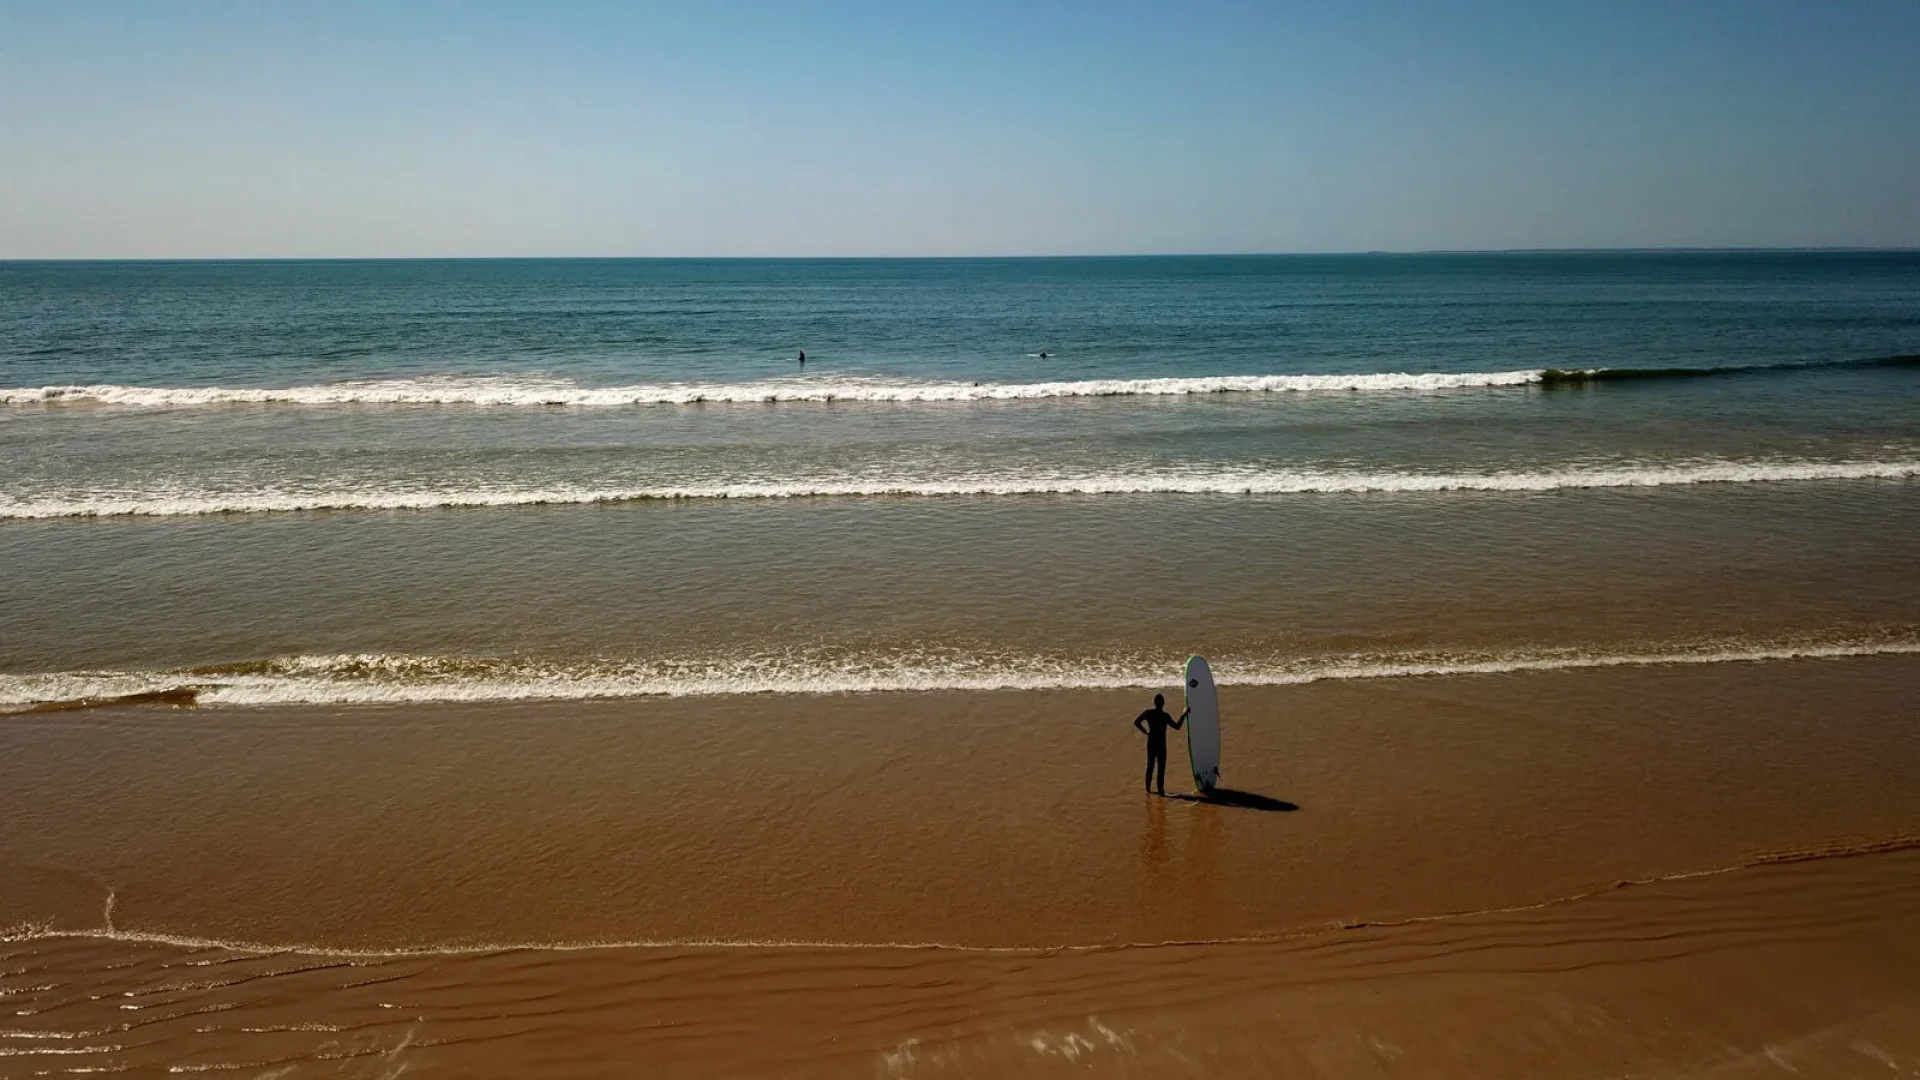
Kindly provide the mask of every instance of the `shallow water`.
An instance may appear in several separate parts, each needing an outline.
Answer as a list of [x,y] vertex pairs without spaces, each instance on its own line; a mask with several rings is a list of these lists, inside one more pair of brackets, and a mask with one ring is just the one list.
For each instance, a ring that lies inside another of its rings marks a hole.
[[1698,254],[1063,260],[0,264],[0,606],[0,708],[177,688],[209,704],[773,690],[1139,685],[1195,650],[1214,655],[1227,682],[1417,669],[1914,647],[1919,620],[1920,256],[1901,254]]

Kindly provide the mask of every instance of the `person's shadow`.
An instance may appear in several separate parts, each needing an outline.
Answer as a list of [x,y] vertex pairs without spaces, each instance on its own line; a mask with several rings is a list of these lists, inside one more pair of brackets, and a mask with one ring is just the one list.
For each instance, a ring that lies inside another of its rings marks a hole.
[[1259,794],[1221,787],[1215,787],[1208,792],[1200,794],[1174,793],[1165,797],[1192,802],[1229,806],[1268,812],[1288,812],[1298,810],[1297,804]]

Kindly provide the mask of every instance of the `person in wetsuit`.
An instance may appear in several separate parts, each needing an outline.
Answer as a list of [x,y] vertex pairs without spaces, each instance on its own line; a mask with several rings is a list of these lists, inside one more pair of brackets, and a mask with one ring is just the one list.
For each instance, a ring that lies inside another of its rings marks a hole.
[[1164,695],[1155,694],[1153,708],[1140,714],[1133,722],[1134,727],[1147,736],[1147,760],[1144,786],[1148,792],[1164,795],[1164,776],[1167,755],[1166,730],[1170,727],[1175,730],[1181,730],[1191,710],[1184,710],[1176,721],[1164,709]]

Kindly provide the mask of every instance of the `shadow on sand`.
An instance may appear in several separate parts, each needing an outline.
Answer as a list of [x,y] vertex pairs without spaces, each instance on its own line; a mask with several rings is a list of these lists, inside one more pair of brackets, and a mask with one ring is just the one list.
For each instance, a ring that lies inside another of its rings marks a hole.
[[1263,795],[1227,788],[1217,787],[1204,794],[1173,793],[1165,797],[1198,803],[1230,806],[1268,812],[1287,812],[1299,809],[1297,804]]

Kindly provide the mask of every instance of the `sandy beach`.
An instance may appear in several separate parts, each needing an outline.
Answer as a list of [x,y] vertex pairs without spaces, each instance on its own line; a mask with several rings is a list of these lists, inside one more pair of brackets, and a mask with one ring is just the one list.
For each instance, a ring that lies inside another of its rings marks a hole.
[[[589,703],[271,710],[133,707],[7,717],[0,851],[0,1076],[55,1074],[76,1068],[158,1074],[172,1066],[256,1075],[1033,1075],[1287,1074],[1324,1076],[1876,1075],[1920,1065],[1920,917],[1910,900],[1920,876],[1920,744],[1910,724],[1920,658],[1888,657],[1336,682],[1222,690],[1231,806],[1139,792],[1138,692],[778,695]],[[1169,791],[1189,790],[1177,740]]]
[[0,3],[0,1077],[249,1080],[1183,1080],[1709,1080],[1920,1077],[1920,93],[1920,4],[561,4]]

